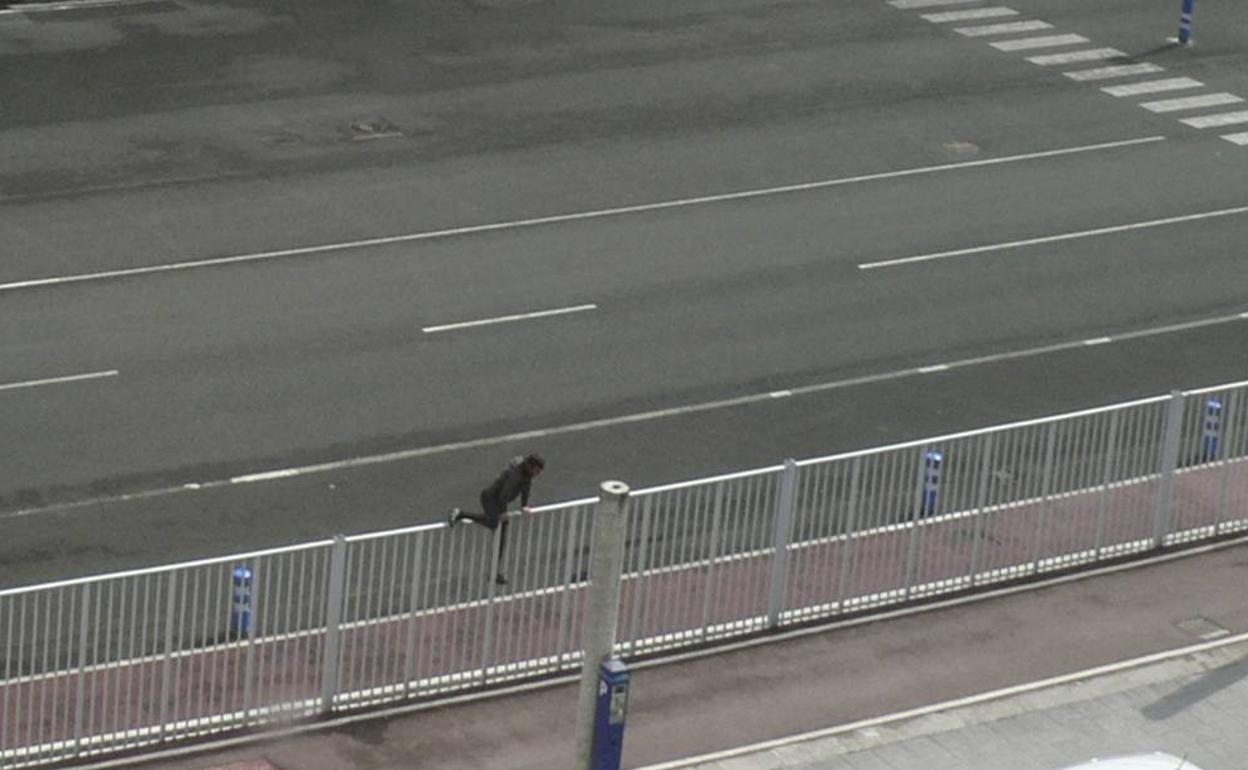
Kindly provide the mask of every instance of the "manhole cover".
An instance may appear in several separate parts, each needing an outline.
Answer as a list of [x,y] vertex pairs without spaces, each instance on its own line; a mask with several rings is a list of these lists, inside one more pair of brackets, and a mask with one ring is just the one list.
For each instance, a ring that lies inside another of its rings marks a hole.
[[356,140],[366,140],[398,137],[403,135],[398,127],[384,117],[377,117],[368,119],[356,121],[351,124],[352,138]]
[[1181,630],[1190,635],[1202,640],[1210,640],[1229,635],[1229,630],[1203,617],[1196,617],[1174,624]]

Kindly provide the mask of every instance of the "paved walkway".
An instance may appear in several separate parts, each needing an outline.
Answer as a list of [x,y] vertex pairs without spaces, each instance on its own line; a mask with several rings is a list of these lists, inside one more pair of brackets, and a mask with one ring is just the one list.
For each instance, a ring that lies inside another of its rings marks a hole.
[[1086,679],[1010,690],[999,696],[962,704],[938,704],[919,713],[838,728],[716,755],[650,766],[647,770],[937,770],[1054,770],[1095,758],[1163,752],[1195,764],[1203,770],[1230,770],[1248,767],[1248,635],[1239,636],[1147,664],[1132,663]]
[[[624,767],[675,770],[843,769],[1057,768],[1095,756],[1158,750],[1189,758],[1204,770],[1243,769],[1248,748],[1248,642],[1237,637],[1248,632],[1248,545],[1237,545],[1203,554],[964,604],[641,668],[634,675]],[[253,770],[376,770],[465,768],[564,769],[571,765],[576,685],[568,683],[481,700],[325,726],[318,730],[146,763],[142,767],[193,770],[238,765]],[[1183,649],[1176,657],[1039,688],[1031,683]],[[975,700],[1004,688],[1015,688],[1010,694]],[[1203,643],[1222,645],[1196,652],[1186,648]]]

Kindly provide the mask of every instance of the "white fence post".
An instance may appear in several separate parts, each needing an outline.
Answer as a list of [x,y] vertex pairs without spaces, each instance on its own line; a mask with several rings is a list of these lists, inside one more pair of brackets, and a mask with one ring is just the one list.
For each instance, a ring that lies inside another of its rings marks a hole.
[[781,478],[773,536],[773,552],[769,580],[768,605],[768,628],[777,628],[787,595],[789,549],[796,502],[797,465],[795,460],[786,458]]
[[619,481],[604,481],[600,487],[600,495],[593,522],[593,543],[591,553],[589,594],[582,629],[583,657],[577,716],[576,769],[587,770],[591,769],[596,692],[600,663],[612,655],[618,624],[627,518],[628,485]]
[[339,683],[340,643],[341,622],[344,607],[345,581],[346,541],[344,536],[338,535],[334,537],[330,558],[330,570],[327,591],[326,618],[326,632],[322,654],[322,713],[328,714],[332,711],[334,697],[337,693]]
[[1173,390],[1171,396],[1166,421],[1161,461],[1161,477],[1156,502],[1153,539],[1155,548],[1162,548],[1169,529],[1171,508],[1173,500],[1173,487],[1175,474],[1177,469],[1183,413],[1184,398],[1181,391]]
[[164,637],[164,657],[162,663],[159,716],[161,737],[165,737],[170,720],[168,713],[171,684],[171,668],[173,649],[176,584],[177,571],[170,570],[167,574],[166,595],[166,611]]
[[88,639],[90,630],[91,584],[87,583],[82,586],[79,626],[79,641],[77,687],[75,708],[74,749],[73,757],[81,754],[86,744],[84,732],[85,694],[86,685],[85,674],[87,666],[87,659]]

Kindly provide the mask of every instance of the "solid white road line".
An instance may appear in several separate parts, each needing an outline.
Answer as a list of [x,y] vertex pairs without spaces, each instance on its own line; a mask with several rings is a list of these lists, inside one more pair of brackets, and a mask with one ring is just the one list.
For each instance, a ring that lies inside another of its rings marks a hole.
[[1248,111],[1233,112],[1202,116],[1191,118],[1182,119],[1179,121],[1191,127],[1200,128],[1219,127],[1244,123],[1248,123]]
[[591,303],[580,305],[504,316],[464,322],[459,322],[422,328],[423,333],[434,333],[490,325],[541,318],[587,311],[598,309],[596,304]]
[[1005,7],[990,7],[926,14],[922,14],[921,18],[934,23],[941,23],[1013,16],[1018,15],[1018,11]]
[[859,264],[858,269],[866,270],[939,260],[955,257],[998,251],[1002,251],[1036,245],[1093,237],[1190,222],[1239,215],[1248,213],[1248,206],[1237,207],[1164,218],[1040,237],[985,245]]
[[1,384],[0,391],[20,389],[90,380],[116,376],[119,374],[118,370],[108,370],[81,374]]
[[1152,63],[1143,63],[1141,64],[1111,66],[1084,70],[1063,72],[1066,77],[1077,81],[1087,81],[1153,73],[1164,71],[1164,68]]
[[[309,465],[264,471],[222,479],[21,510],[0,514],[0,519],[18,518],[79,508],[108,501],[141,499],[226,486],[298,477],[411,459],[456,451],[497,445],[706,412],[892,380],[934,374],[957,368],[964,368],[1086,348],[1087,338],[991,354],[982,356],[767,392],[520,432]],[[1134,340],[1225,324],[1248,321],[1248,311],[1175,324],[1140,329],[1098,339],[1111,343]]]
[[1087,38],[1074,34],[1046,36],[990,43],[995,48],[1002,51],[1012,51],[1027,50],[1039,48],[1081,44],[1090,42]]
[[1023,21],[955,28],[955,32],[968,37],[976,37],[1011,34],[1053,28],[1052,24],[1038,20]]
[[1066,64],[1120,58],[1125,58],[1126,54],[1118,49],[1110,48],[1098,48],[1055,54],[1051,54],[1029,57],[1028,61],[1034,64],[1045,66]]
[[1198,96],[1156,101],[1142,103],[1138,106],[1153,112],[1163,113],[1231,104],[1240,103],[1245,100],[1237,95],[1223,92]]
[[1115,97],[1133,96],[1137,95],[1204,87],[1203,83],[1194,79],[1186,77],[1177,77],[1116,86],[1105,87],[1100,90]]
[[1224,135],[1221,138],[1241,146],[1248,145],[1248,132],[1242,132],[1240,133],[1236,133]]
[[0,284],[0,292],[212,267],[382,246],[610,217],[765,197],[875,181],[1105,150],[1163,141],[1164,135],[1140,138],[913,168],[689,198],[470,226],[253,253],[75,275],[24,280]]

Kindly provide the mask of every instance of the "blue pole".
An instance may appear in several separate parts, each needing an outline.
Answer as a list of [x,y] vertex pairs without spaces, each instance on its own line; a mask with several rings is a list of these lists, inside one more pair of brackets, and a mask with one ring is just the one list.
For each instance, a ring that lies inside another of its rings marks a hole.
[[1215,461],[1218,457],[1220,438],[1222,427],[1222,402],[1215,399],[1209,399],[1206,403],[1202,450],[1202,462],[1208,462]]
[[930,451],[925,454],[924,485],[924,494],[921,515],[926,516],[934,515],[937,509],[941,470],[943,459],[942,453],[938,451]]
[[246,636],[250,634],[252,602],[252,585],[253,573],[249,568],[241,566],[233,570],[233,578],[232,605],[230,621],[230,631],[235,636]]
[[1178,38],[1178,42],[1183,45],[1189,44],[1191,39],[1194,2],[1196,0],[1183,0],[1182,6],[1180,26]]

